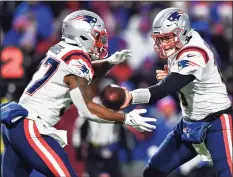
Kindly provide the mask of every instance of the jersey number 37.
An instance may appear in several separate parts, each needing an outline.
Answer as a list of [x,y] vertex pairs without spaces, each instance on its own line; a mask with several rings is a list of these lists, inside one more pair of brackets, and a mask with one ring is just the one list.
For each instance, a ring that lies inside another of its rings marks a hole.
[[47,70],[43,77],[33,83],[32,86],[30,86],[26,92],[27,94],[32,95],[44,85],[53,75],[56,71],[60,63],[61,62],[55,59],[50,57],[51,58],[49,58],[44,61],[43,62],[42,60],[43,64],[41,64],[39,69],[38,70],[42,67],[46,67],[47,69]]

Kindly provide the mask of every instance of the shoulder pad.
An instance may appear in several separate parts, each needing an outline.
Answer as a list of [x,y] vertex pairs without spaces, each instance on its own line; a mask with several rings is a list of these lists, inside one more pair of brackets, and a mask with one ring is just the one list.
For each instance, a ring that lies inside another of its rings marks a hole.
[[195,46],[189,46],[184,48],[177,54],[176,59],[179,60],[181,56],[186,56],[187,54],[187,57],[192,57],[195,53],[196,52],[200,53],[204,59],[206,64],[207,62],[208,64],[209,58],[209,57],[206,51],[205,50],[205,49]]
[[68,52],[64,55],[63,55],[61,59],[66,63],[68,64],[70,60],[75,59],[80,59],[84,60],[88,63],[91,64],[91,59],[89,55],[82,50],[72,50]]

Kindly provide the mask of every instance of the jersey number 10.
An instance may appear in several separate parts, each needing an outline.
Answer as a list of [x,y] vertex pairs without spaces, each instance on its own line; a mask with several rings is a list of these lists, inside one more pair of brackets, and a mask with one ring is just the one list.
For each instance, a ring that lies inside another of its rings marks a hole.
[[44,66],[44,67],[48,68],[46,72],[43,77],[38,80],[31,86],[29,88],[26,93],[29,93],[27,94],[32,95],[44,85],[53,75],[56,71],[60,63],[60,62],[50,57],[51,58],[49,58],[44,61],[41,62],[43,62],[40,66],[38,70],[42,67]]

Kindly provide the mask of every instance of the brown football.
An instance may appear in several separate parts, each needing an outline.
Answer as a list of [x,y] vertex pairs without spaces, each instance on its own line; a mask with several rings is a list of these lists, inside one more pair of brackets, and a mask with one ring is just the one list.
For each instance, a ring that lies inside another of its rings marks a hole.
[[105,106],[105,107],[116,111],[120,109],[120,107],[124,104],[126,97],[125,90],[119,86],[115,85],[107,85],[103,90],[100,95],[100,98],[102,102],[103,106]]

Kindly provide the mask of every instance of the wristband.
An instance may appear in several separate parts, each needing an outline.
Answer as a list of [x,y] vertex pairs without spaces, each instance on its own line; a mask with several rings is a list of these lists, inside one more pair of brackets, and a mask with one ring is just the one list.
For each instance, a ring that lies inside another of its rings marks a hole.
[[132,96],[132,104],[137,104],[148,103],[150,99],[151,95],[151,94],[148,88],[144,88],[142,89],[137,89],[130,92]]

